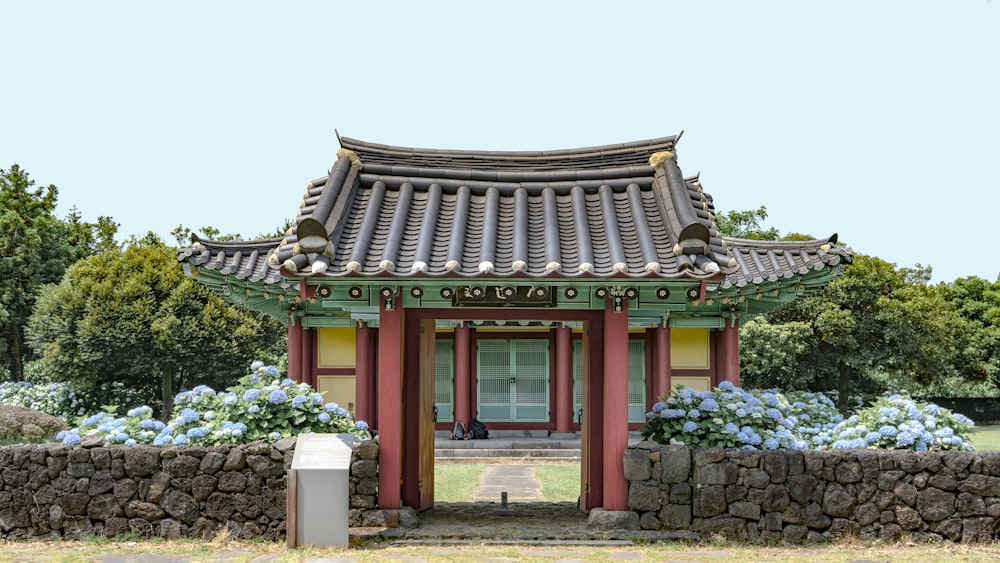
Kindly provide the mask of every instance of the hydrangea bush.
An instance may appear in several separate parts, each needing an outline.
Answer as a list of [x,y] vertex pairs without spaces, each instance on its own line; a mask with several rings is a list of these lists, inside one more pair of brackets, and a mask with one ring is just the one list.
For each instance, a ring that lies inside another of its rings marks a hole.
[[724,381],[715,391],[699,392],[683,386],[653,406],[642,433],[643,437],[663,443],[684,444],[696,447],[713,447],[759,449],[846,449],[855,448],[928,450],[973,449],[968,440],[974,423],[966,417],[933,404],[919,403],[906,396],[898,395],[878,399],[872,406],[861,410],[845,420],[829,397],[823,393],[792,392],[785,394],[772,390],[744,390]]
[[869,407],[861,410],[829,431],[815,438],[833,448],[913,449],[917,451],[938,450],[973,450],[968,438],[975,423],[962,414],[952,412],[932,403],[918,402],[905,395],[894,394],[877,400]]
[[368,425],[363,421],[354,421],[347,410],[334,403],[324,404],[323,397],[306,384],[282,378],[277,368],[254,361],[250,373],[233,386],[219,393],[204,385],[180,393],[174,398],[175,417],[167,423],[152,419],[152,408],[144,406],[129,410],[124,417],[115,417],[112,412],[104,412],[81,419],[77,427],[60,433],[57,438],[67,445],[79,444],[86,435],[100,434],[108,444],[197,445],[214,445],[265,440],[271,441],[305,432],[346,433],[367,436]]
[[80,396],[66,383],[33,384],[25,381],[0,383],[0,404],[7,405],[19,406],[46,413],[68,421],[87,412],[84,399]]
[[729,382],[722,382],[716,390],[700,392],[688,387],[681,386],[673,393],[654,405],[652,412],[647,413],[647,423],[642,432],[643,437],[663,443],[684,444],[697,447],[712,447],[762,449],[808,449],[810,433],[803,433],[800,428],[805,424],[817,434],[830,428],[840,420],[832,401],[820,394],[802,394],[794,396],[791,402],[787,396],[774,390],[750,391],[739,388]]

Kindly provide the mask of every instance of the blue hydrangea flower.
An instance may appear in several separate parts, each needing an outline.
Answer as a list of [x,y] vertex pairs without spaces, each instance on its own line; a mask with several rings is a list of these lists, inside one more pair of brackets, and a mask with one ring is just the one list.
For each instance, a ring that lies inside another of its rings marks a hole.
[[770,437],[763,441],[763,445],[766,449],[773,450],[778,449],[779,445],[778,440],[772,437]]
[[293,387],[295,386],[295,382],[288,378],[286,378],[281,381],[280,386],[283,387]]
[[177,436],[172,441],[173,445],[182,445],[186,443],[187,442],[187,438],[185,434],[181,434]]
[[279,440],[281,438],[281,434],[279,432],[276,431],[272,432],[268,435],[268,440],[272,442]]
[[275,390],[270,393],[268,397],[268,401],[273,404],[282,404],[288,401],[288,398],[284,391],[280,390]]
[[313,392],[310,396],[312,405],[319,406],[323,404],[323,398],[321,394]]
[[682,428],[683,432],[688,433],[692,433],[698,429],[698,424],[693,421],[687,421]]
[[678,392],[678,396],[685,404],[690,405],[694,396],[698,393],[692,388],[688,387],[684,387]]
[[722,381],[718,386],[719,389],[726,392],[731,392],[736,389],[735,385],[729,381]]
[[131,447],[137,445],[137,441],[132,438],[128,438],[124,443],[125,446]]
[[652,408],[652,412],[658,414],[662,411],[667,408],[667,404],[662,401],[658,401],[660,402],[655,403]]
[[332,413],[336,411],[339,407],[339,405],[335,402],[331,402],[326,404],[324,408],[327,412]]
[[719,408],[719,404],[715,399],[711,398],[706,398],[702,400],[699,408],[704,411],[711,412],[715,411]]
[[228,392],[224,397],[223,402],[226,406],[234,406],[238,402],[238,398],[236,394],[232,392]]
[[260,393],[259,389],[249,389],[244,392],[243,396],[243,400],[247,402],[251,402],[256,401],[260,398]]
[[700,418],[701,414],[697,409],[692,409],[687,412],[687,416],[692,419],[696,419]]
[[256,371],[261,368],[264,367],[264,362],[258,360],[253,362],[252,363],[250,367],[250,372]]
[[369,428],[369,426],[366,421],[360,420],[355,422],[355,429],[367,431]]
[[99,414],[95,414],[83,420],[80,424],[80,426],[93,426],[99,423],[103,416]]
[[187,436],[194,438],[207,436],[210,431],[209,427],[205,426],[198,427],[192,428],[187,431]]
[[260,412],[261,408],[257,405],[252,405],[247,409],[249,414],[256,414]]
[[190,408],[186,408],[182,410],[180,417],[181,422],[186,424],[195,422],[200,419],[200,415],[194,410]]
[[264,370],[267,374],[273,377],[277,377],[280,373],[276,366],[267,366]]
[[735,434],[739,432],[739,426],[734,423],[730,422],[725,425],[724,430],[727,433],[731,434]]
[[292,400],[292,408],[300,408],[304,405],[310,400],[308,396],[302,395],[297,395]]
[[68,432],[62,436],[62,440],[63,444],[72,446],[77,445],[81,443],[81,437],[74,432]]

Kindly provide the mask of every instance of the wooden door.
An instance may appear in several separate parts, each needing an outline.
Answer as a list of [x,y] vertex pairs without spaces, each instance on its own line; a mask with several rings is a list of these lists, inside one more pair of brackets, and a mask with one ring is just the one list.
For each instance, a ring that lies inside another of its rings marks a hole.
[[435,361],[436,345],[436,327],[434,319],[425,319],[420,322],[419,333],[419,416],[418,420],[419,464],[418,474],[419,505],[415,510],[424,510],[432,507],[434,499],[434,429],[433,412],[435,396],[436,365]]

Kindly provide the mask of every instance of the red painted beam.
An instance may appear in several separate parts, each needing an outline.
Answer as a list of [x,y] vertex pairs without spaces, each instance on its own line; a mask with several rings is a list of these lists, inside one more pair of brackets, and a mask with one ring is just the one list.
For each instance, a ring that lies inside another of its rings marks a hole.
[[355,419],[367,421],[371,420],[371,378],[372,378],[370,357],[371,331],[367,324],[362,320],[356,330],[355,382],[356,390]]
[[380,509],[397,509],[401,507],[402,449],[402,394],[405,321],[401,298],[397,295],[390,302],[393,307],[387,308],[384,299],[380,306],[378,341],[378,363],[377,426],[379,445],[378,505]]
[[722,355],[722,360],[719,367],[720,371],[719,376],[720,381],[728,381],[737,386],[740,386],[739,337],[738,319],[726,319],[726,323],[722,331],[719,339]]
[[625,478],[623,462],[624,452],[628,445],[628,299],[622,299],[621,311],[614,311],[614,300],[608,298],[604,315],[604,375],[603,396],[604,412],[603,420],[604,446],[603,451],[604,485],[603,506],[604,510],[628,510],[628,484]]
[[301,368],[302,372],[301,381],[306,383],[316,389],[317,383],[315,371],[315,367],[318,362],[315,354],[316,346],[316,329],[302,327],[302,361]]
[[555,329],[555,432],[562,434],[571,432],[573,400],[572,363],[572,351],[571,330],[567,327],[561,326]]
[[654,384],[654,398],[669,393],[671,387],[670,374],[670,326],[660,326],[655,329],[655,356],[656,360]]
[[462,422],[468,429],[472,415],[471,410],[471,386],[472,382],[471,365],[471,329],[464,323],[455,327],[454,334],[454,405],[453,422]]
[[288,333],[288,377],[294,381],[301,382],[302,378],[303,330],[300,324],[301,319],[294,316],[294,311],[290,316],[287,329]]

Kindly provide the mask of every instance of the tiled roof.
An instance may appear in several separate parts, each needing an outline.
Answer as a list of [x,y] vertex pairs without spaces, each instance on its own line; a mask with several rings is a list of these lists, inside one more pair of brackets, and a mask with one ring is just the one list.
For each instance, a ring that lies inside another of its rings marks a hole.
[[278,282],[283,271],[287,276],[638,277],[725,277],[724,286],[741,286],[786,278],[850,260],[850,251],[834,246],[836,238],[799,242],[767,242],[725,238],[718,232],[712,198],[703,192],[698,177],[684,178],[675,158],[676,136],[638,142],[558,151],[518,152],[433,150],[392,147],[343,138],[338,160],[329,174],[310,183],[295,221],[284,238],[250,243],[199,241],[180,251],[179,260],[253,281]]

